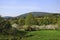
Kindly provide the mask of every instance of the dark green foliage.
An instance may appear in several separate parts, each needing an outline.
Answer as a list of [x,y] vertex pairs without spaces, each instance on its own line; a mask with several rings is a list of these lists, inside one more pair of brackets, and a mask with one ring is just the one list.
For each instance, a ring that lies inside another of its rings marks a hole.
[[0,23],[1,23],[3,19],[0,15]]
[[9,21],[7,20],[3,20],[0,24],[0,32],[4,34],[6,33],[10,33],[8,32],[12,29],[9,29],[12,27]]
[[12,27],[9,21],[5,21],[3,28],[3,32],[5,32],[9,33],[9,31],[10,31]]
[[[24,31],[15,29],[15,31],[13,35],[16,39],[16,37],[20,37],[19,38],[19,40],[21,40],[25,37],[27,36],[28,31]],[[18,39],[18,38],[17,38],[17,39]]]
[[3,27],[3,19],[0,15],[0,32],[2,32],[2,27],[3,29],[2,25]]

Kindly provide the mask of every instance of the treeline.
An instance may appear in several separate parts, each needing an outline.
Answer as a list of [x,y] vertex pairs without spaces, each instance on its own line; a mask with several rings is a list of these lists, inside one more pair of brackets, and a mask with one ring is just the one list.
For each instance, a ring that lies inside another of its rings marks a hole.
[[30,13],[25,17],[15,18],[16,19],[12,20],[12,23],[16,23],[22,26],[25,25],[31,25],[29,26],[34,25],[40,25],[38,26],[42,25],[46,25],[53,24],[57,24],[60,20],[60,15],[58,14],[47,15],[43,16],[39,16],[37,17],[33,15]]
[[[32,26],[38,25],[36,26],[49,25],[55,25],[56,24],[60,26],[60,14],[54,14],[41,16],[35,16],[30,13],[25,17],[23,17],[23,16],[19,18],[15,17],[12,19],[4,19],[4,18],[0,16],[0,27],[1,27],[0,30],[4,28],[5,27],[6,27],[5,30],[7,28],[8,30],[10,26],[11,28],[13,24],[15,24],[19,25],[20,28],[29,29],[31,29],[31,25]],[[26,26],[27,28],[23,28]],[[33,27],[35,28],[37,27]],[[1,24],[2,24],[3,25],[1,25]],[[28,26],[29,27],[27,27],[27,26]]]

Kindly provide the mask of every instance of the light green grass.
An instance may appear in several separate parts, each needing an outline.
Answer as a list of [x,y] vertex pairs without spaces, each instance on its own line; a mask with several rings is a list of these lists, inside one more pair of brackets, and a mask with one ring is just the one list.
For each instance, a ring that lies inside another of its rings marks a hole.
[[24,38],[23,40],[60,40],[60,30],[43,30],[39,31],[33,31],[28,34],[28,35],[32,35],[32,36]]

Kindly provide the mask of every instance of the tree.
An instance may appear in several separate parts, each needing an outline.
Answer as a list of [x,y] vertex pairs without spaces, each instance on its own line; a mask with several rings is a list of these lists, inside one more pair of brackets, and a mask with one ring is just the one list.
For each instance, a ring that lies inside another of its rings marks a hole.
[[0,32],[4,34],[9,33],[11,27],[12,27],[9,21],[7,20],[3,20],[0,24],[1,24],[0,27]]
[[3,19],[0,15],[0,24],[3,20]]
[[0,16],[0,32],[2,32],[3,24],[4,19]]
[[25,25],[31,25],[29,26],[34,25],[37,23],[35,23],[35,19],[34,16],[30,13],[29,13],[26,18],[25,21]]
[[45,19],[42,18],[38,19],[38,25],[44,25],[44,20]]
[[28,31],[23,31],[19,30],[21,31],[17,30],[17,36],[21,37],[20,38],[19,40],[21,40],[25,37],[29,35],[27,35],[28,33]]
[[21,26],[25,24],[25,21],[23,17],[21,17],[20,19],[19,17],[18,24]]

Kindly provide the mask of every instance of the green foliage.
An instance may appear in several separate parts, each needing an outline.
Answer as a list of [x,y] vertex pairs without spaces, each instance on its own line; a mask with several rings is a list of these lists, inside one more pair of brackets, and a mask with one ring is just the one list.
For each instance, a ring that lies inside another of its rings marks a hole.
[[57,20],[60,20],[60,18],[56,18],[55,16],[49,17],[50,16],[45,16],[42,18],[37,18],[38,22],[38,25],[44,25],[55,24],[59,21]]
[[10,28],[12,27],[9,21],[7,20],[5,20],[1,22],[0,28],[0,32],[4,34],[7,33],[9,33]]
[[33,15],[31,13],[29,14],[28,14],[25,20],[25,25],[35,25],[36,23],[35,24],[35,19]]
[[[31,13],[27,15],[27,17],[25,19],[21,17],[20,18],[15,18],[15,19],[8,20],[7,19],[6,20],[2,18],[0,15],[0,33],[2,33],[2,34],[9,34],[10,33],[11,34],[12,31],[12,35],[9,36],[12,36],[12,39],[15,34],[16,38],[19,38],[23,40],[37,40],[38,39],[38,40],[50,40],[51,39],[51,40],[55,40],[56,37],[56,40],[58,40],[58,39],[60,40],[59,37],[60,35],[59,35],[59,31],[58,32],[54,30],[53,31],[47,31],[47,30],[46,31],[35,31],[39,29],[40,26],[42,25],[58,24],[60,26],[60,15],[48,15],[48,16],[40,16],[40,17],[36,17],[32,15]],[[24,26],[24,25],[28,27],[25,27],[25,28],[22,27],[24,30],[21,31],[21,30],[18,29],[14,30],[15,28],[12,29],[12,27],[11,24],[16,23],[20,25],[20,28],[21,26]],[[28,31],[34,31],[34,32],[30,32],[30,35],[35,35],[35,36],[29,36],[29,37],[26,37],[26,36],[28,32],[25,31],[28,30]],[[60,28],[60,27],[56,27],[57,29]],[[25,30],[25,29],[27,29]],[[53,33],[51,34],[51,33]],[[36,25],[37,25],[37,26]],[[45,27],[45,26],[44,26]],[[59,35],[59,36],[58,35]],[[49,36],[49,37],[48,37]],[[8,38],[8,37],[7,37]],[[10,38],[10,37],[9,37]],[[25,37],[25,38],[24,37]],[[32,39],[33,38],[33,39]],[[36,39],[35,38],[36,38]]]
[[60,20],[58,20],[56,24],[58,24],[60,28],[60,21]]
[[18,23],[21,27],[21,25],[25,25],[25,21],[23,17],[20,17],[18,21]]
[[4,20],[0,15],[0,23]]
[[20,25],[21,26],[27,25],[25,26],[30,25],[28,26],[36,25],[40,25],[38,26],[43,25],[45,25],[56,24],[59,19],[60,21],[60,15],[58,14],[54,14],[42,16],[37,17],[37,16],[32,15],[32,13],[30,13],[27,15],[26,16],[24,19],[23,16],[19,18],[16,18],[10,21],[12,25],[13,24],[16,23]]
[[38,18],[37,21],[38,21],[38,25],[43,25],[43,19],[42,18]]

